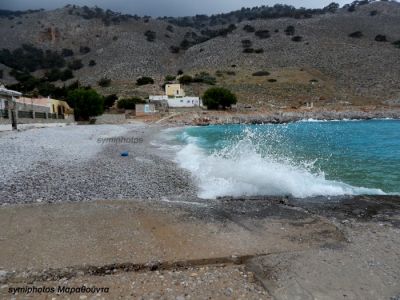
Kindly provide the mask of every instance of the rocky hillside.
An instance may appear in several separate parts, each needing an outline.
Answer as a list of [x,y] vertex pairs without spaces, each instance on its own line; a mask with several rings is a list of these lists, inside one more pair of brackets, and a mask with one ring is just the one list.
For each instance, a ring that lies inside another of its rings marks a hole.
[[[257,105],[282,105],[311,100],[325,104],[333,103],[364,104],[392,101],[400,98],[400,3],[382,1],[358,6],[354,10],[347,7],[333,12],[304,17],[245,20],[235,19],[230,23],[213,25],[185,26],[175,20],[118,15],[108,11],[69,6],[51,11],[36,11],[12,16],[0,14],[0,48],[13,50],[24,44],[31,44],[42,49],[50,49],[61,53],[62,49],[72,49],[73,55],[67,61],[80,59],[84,66],[74,72],[74,77],[85,84],[91,84],[105,94],[115,92],[122,95],[158,93],[166,75],[176,75],[179,69],[190,75],[205,71],[216,77],[217,84],[227,86],[238,93],[241,102]],[[144,88],[134,85],[139,76],[152,76],[157,83]],[[10,84],[14,80],[9,74],[10,68],[0,64],[3,74],[3,81]],[[112,79],[111,87],[99,88],[97,83],[102,76]],[[203,84],[195,84],[186,88],[194,93],[201,93],[207,86]],[[269,76],[251,76],[258,71],[268,71]],[[33,74],[40,76],[45,71],[39,70]]]

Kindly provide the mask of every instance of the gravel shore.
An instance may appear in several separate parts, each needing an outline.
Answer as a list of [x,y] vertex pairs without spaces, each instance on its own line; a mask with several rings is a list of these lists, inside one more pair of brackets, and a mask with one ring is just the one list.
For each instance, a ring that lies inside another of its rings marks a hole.
[[[192,184],[189,174],[178,168],[172,161],[162,158],[160,151],[157,147],[152,146],[150,142],[163,127],[154,125],[133,124],[129,125],[70,126],[62,128],[54,128],[38,129],[21,132],[2,133],[0,140],[0,151],[5,154],[0,169],[0,203],[4,204],[42,202],[76,201],[115,199],[159,199],[163,197],[168,199],[183,198],[187,201],[196,197],[196,187]],[[141,141],[128,143],[116,143],[105,138],[120,137],[131,138]],[[129,153],[129,157],[122,157],[121,153],[125,151]]]

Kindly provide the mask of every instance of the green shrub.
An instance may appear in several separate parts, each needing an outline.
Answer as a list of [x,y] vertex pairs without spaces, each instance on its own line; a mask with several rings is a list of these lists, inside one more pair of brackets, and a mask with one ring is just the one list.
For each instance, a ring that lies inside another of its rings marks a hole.
[[74,54],[73,50],[64,48],[62,49],[62,53],[61,53],[63,57],[70,57],[74,55]]
[[144,33],[144,34],[146,37],[147,41],[151,42],[155,41],[156,37],[156,33],[153,31],[149,30]]
[[354,38],[361,38],[363,35],[361,31],[357,31],[355,32],[354,32],[350,34],[349,33],[349,37]]
[[3,77],[3,70],[1,68],[0,73],[0,79],[4,78]]
[[95,66],[96,64],[95,60],[90,60],[88,65],[91,67]]
[[243,49],[244,48],[250,48],[252,45],[252,41],[248,39],[243,40],[241,41]]
[[268,82],[274,83],[278,81],[275,79],[268,79]]
[[304,39],[300,36],[294,36],[292,39],[292,41],[296,42],[300,42]]
[[271,36],[269,30],[259,30],[255,32],[255,34],[258,38],[263,39],[270,38]]
[[255,28],[253,26],[249,25],[245,25],[243,28],[243,30],[250,33],[255,32]]
[[252,76],[268,76],[271,74],[267,71],[260,71],[253,73]]
[[102,78],[98,81],[98,85],[102,87],[107,87],[111,85],[111,79],[104,77]]
[[291,25],[289,25],[285,30],[286,35],[294,35],[295,33],[295,27]]
[[264,53],[264,49],[260,48],[257,49],[256,48],[254,52],[258,54],[263,53]]
[[216,78],[212,76],[208,73],[204,72],[199,73],[201,74],[196,74],[192,81],[194,82],[203,83],[211,85],[215,85],[216,83]]
[[171,53],[172,53],[176,54],[180,52],[180,47],[176,46],[172,46],[174,45],[170,46],[170,48],[169,48]]
[[400,40],[396,41],[392,43],[396,48],[400,48]]
[[191,76],[187,75],[184,75],[182,76],[178,79],[180,84],[189,84],[193,82],[193,78]]
[[117,107],[120,109],[129,109],[134,110],[136,106],[136,104],[142,104],[146,103],[145,101],[140,98],[136,97],[131,97],[133,98],[121,99],[117,102]]
[[61,73],[60,80],[64,81],[74,78],[73,73],[71,69],[66,69]]
[[81,46],[80,49],[80,53],[82,54],[86,54],[90,52],[91,50],[89,47],[85,46]]
[[68,96],[68,101],[74,109],[75,117],[78,120],[88,120],[92,117],[97,116],[103,113],[104,101],[103,97],[98,94],[95,90],[89,88],[89,89],[80,88],[69,92],[67,98]]
[[81,60],[79,59],[75,60],[74,60],[68,64],[68,67],[73,70],[78,70],[82,68],[83,66],[83,64]]
[[112,94],[107,96],[104,98],[104,106],[105,108],[109,108],[113,106],[115,103],[115,102],[118,98],[116,94]]
[[141,77],[137,79],[136,84],[140,86],[144,85],[153,84],[154,84],[154,80],[150,77],[143,76],[145,77]]
[[387,42],[387,39],[385,35],[378,35],[375,37],[375,41],[380,42]]
[[256,51],[252,48],[245,48],[243,51],[243,53],[250,54],[248,53],[253,53]]
[[219,87],[214,87],[209,89],[204,93],[203,98],[203,104],[209,109],[219,109],[217,108],[221,107],[224,109],[231,106],[232,105],[237,103],[237,99],[236,97],[232,92],[225,88]]
[[165,77],[165,81],[174,81],[176,78],[177,77],[172,75],[168,75]]

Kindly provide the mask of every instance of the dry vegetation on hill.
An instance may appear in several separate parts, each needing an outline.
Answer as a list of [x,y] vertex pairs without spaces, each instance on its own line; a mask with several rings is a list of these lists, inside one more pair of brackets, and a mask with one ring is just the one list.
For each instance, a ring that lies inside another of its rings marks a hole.
[[[240,102],[256,106],[279,107],[287,106],[295,107],[306,101],[313,101],[322,105],[351,103],[356,105],[376,103],[400,98],[400,49],[393,44],[400,39],[400,3],[381,1],[359,6],[351,13],[348,7],[333,13],[314,14],[311,18],[307,15],[281,18],[252,20],[233,18],[234,26],[229,23],[212,26],[212,19],[207,20],[207,28],[199,26],[188,27],[176,26],[176,21],[119,15],[111,12],[70,6],[52,11],[37,11],[11,16],[0,17],[0,47],[12,50],[28,43],[43,49],[50,49],[61,53],[62,49],[72,49],[73,57],[66,57],[67,63],[79,59],[83,62],[83,67],[74,71],[74,78],[66,83],[78,79],[84,84],[90,84],[104,94],[115,93],[126,96],[135,94],[145,96],[151,93],[160,93],[166,75],[176,75],[179,69],[191,75],[204,71],[216,77],[218,85],[229,87],[238,94]],[[136,87],[135,80],[141,76],[152,76],[155,80],[155,85]],[[9,75],[10,68],[0,64],[0,68],[3,72],[3,81],[9,83],[14,80]],[[186,89],[195,93],[201,93],[207,86],[203,84],[193,84]],[[103,77],[112,79],[110,87],[99,87],[96,83]],[[251,76],[255,71],[268,71],[270,76]],[[362,34],[358,37],[348,36],[358,31]],[[44,70],[38,70],[34,74],[41,77]],[[293,26],[295,32],[288,32],[288,26]]]

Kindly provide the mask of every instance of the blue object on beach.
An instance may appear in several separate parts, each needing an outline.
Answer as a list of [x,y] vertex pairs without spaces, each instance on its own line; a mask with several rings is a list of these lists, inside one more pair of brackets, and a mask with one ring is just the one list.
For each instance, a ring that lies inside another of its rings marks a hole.
[[123,157],[128,157],[129,155],[129,153],[127,152],[122,152],[121,155]]

